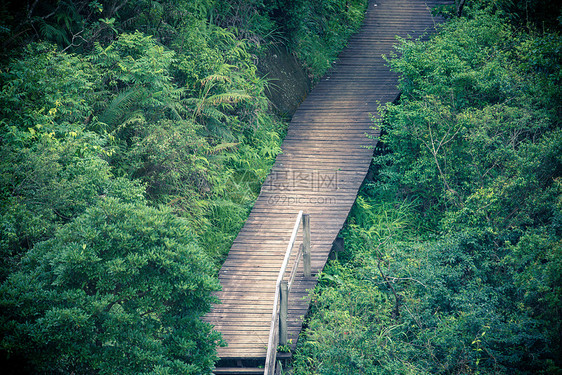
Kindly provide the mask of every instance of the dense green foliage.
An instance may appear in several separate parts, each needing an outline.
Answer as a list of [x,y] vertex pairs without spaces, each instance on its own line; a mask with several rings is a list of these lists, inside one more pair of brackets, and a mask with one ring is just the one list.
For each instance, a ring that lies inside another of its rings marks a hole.
[[267,83],[257,72],[256,61],[271,48],[287,48],[301,59],[312,78],[324,73],[355,27],[361,22],[366,0],[235,1],[51,0],[0,3],[0,250],[0,356],[21,361],[30,373],[112,373],[205,374],[212,370],[219,338],[201,318],[212,302],[211,292],[219,287],[214,274],[247,215],[279,150],[286,123],[274,114],[265,95]]
[[562,197],[561,62],[562,40],[558,31],[533,28],[516,29],[507,14],[473,6],[465,8],[464,17],[450,19],[429,42],[402,40],[389,64],[400,74],[400,102],[383,107],[381,146],[374,160],[375,177],[358,199],[344,232],[346,251],[326,267],[314,296],[314,305],[295,360],[294,374],[537,374],[562,374]]
[[123,374],[166,373],[198,374],[207,372],[213,365],[215,348],[207,342],[219,341],[219,333],[211,333],[211,327],[196,318],[209,309],[211,300],[209,292],[218,289],[218,282],[210,273],[211,264],[196,244],[185,221],[170,214],[169,210],[150,208],[143,203],[129,204],[110,198],[106,198],[60,230],[50,239],[39,243],[23,257],[19,271],[12,273],[1,289],[3,313],[2,324],[11,332],[3,338],[3,343],[16,352],[35,353],[29,358],[37,371],[47,373],[91,373],[114,374],[117,368]]

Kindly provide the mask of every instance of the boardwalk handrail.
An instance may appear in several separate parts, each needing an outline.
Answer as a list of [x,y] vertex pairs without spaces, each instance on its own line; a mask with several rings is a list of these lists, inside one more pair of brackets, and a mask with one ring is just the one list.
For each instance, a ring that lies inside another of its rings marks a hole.
[[[309,215],[303,214],[302,209],[298,214],[287,248],[284,259],[277,278],[275,292],[268,344],[264,375],[271,375],[274,373],[277,354],[277,347],[280,341],[280,325],[283,325],[284,329],[281,339],[283,346],[287,343],[286,326],[287,310],[288,306],[287,302],[289,293],[293,283],[301,256],[302,254],[304,261],[304,273],[305,277],[310,277],[310,234]],[[300,246],[292,269],[289,277],[289,281],[283,281],[286,270],[290,260],[301,222],[303,225],[303,242]],[[280,320],[280,314],[284,314],[283,319]]]

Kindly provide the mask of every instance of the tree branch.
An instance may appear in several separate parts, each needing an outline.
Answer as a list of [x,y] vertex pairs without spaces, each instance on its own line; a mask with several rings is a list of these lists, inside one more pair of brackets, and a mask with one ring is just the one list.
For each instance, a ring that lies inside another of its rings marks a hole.
[[466,2],[466,0],[460,0],[457,4],[457,9],[456,13],[459,18],[462,16],[462,12],[465,4]]

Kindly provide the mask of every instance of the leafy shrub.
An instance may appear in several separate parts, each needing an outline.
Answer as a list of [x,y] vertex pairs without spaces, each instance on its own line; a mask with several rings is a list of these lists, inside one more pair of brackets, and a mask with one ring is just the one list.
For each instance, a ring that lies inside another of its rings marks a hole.
[[38,244],[25,255],[19,271],[11,274],[1,287],[3,349],[9,352],[23,353],[41,373],[62,372],[112,374],[116,372],[125,374],[158,373],[210,373],[214,360],[215,346],[219,340],[218,333],[211,333],[211,326],[198,319],[210,308],[211,299],[210,292],[218,289],[218,283],[212,275],[210,265],[203,253],[195,244],[193,236],[184,221],[172,215],[165,209],[148,208],[142,204],[128,204],[116,199],[106,198],[57,232],[53,238]]

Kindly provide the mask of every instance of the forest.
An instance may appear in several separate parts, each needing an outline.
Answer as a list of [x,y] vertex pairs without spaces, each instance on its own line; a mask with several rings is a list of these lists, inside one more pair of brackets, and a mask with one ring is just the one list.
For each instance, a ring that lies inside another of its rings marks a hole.
[[[211,374],[217,359],[216,347],[225,343],[201,317],[209,310],[219,286],[216,273],[244,222],[279,151],[291,115],[275,107],[270,96],[274,85],[258,63],[282,49],[298,60],[311,85],[329,69],[351,34],[360,26],[367,0],[27,0],[0,3],[0,362],[14,374]],[[398,101],[380,108],[381,118],[372,122],[382,130],[369,175],[341,234],[346,248],[321,273],[290,374],[562,374],[562,103],[562,15],[556,3],[546,0],[461,0],[433,11],[446,20],[430,40],[397,39],[396,53],[386,56],[389,66],[399,74],[401,95]]]

